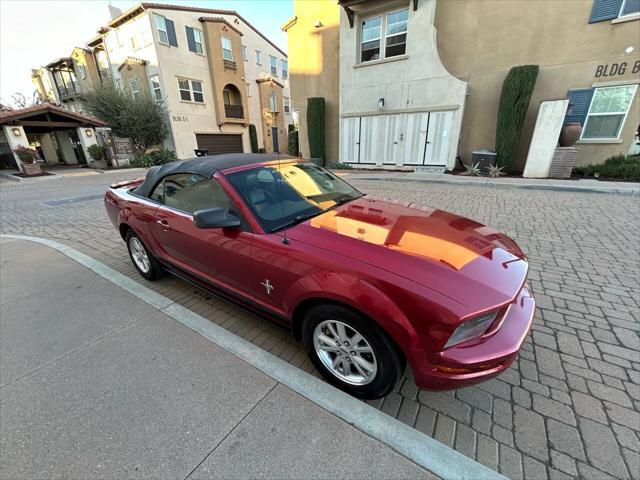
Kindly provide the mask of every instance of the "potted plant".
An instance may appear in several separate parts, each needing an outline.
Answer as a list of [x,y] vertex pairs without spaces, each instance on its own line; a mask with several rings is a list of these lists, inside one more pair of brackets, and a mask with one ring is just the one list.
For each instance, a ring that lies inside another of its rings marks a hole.
[[41,174],[42,172],[41,168],[39,164],[35,162],[37,151],[28,147],[20,145],[14,150],[20,160],[21,164],[21,168],[23,172],[26,176],[32,176]]
[[87,149],[90,155],[93,160],[90,165],[92,168],[103,169],[107,168],[106,159],[106,147],[101,145],[95,144],[91,144]]

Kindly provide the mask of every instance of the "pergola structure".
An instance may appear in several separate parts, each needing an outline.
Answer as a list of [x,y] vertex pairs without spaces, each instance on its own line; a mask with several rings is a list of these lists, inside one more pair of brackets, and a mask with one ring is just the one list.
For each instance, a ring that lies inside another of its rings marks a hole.
[[2,130],[0,137],[0,143],[7,146],[13,156],[13,163],[19,168],[20,161],[14,150],[19,146],[29,147],[33,143],[39,143],[39,152],[47,164],[57,164],[61,162],[68,164],[77,164],[80,160],[79,155],[84,155],[84,159],[89,159],[88,146],[97,143],[95,128],[108,126],[105,122],[91,116],[70,111],[48,103],[37,105],[22,109],[0,112],[0,126]]

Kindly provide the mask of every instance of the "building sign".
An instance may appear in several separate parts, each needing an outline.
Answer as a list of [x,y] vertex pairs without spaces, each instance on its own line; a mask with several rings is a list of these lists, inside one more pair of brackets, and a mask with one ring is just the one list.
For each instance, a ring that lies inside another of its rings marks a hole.
[[172,120],[175,122],[188,122],[189,120],[190,119],[186,116],[178,115],[172,115]]
[[640,60],[637,60],[631,64],[627,62],[613,63],[596,66],[595,76],[596,78],[605,77],[611,77],[623,75],[629,71],[633,74],[636,74],[640,72]]
[[122,138],[114,137],[114,143],[116,154],[123,155],[129,154],[133,153],[133,152],[130,140],[127,138]]

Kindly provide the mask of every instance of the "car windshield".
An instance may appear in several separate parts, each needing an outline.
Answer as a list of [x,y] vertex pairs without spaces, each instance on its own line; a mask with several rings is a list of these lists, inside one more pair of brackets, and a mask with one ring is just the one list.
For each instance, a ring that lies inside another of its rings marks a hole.
[[264,229],[270,233],[290,226],[324,212],[363,195],[360,192],[332,173],[311,163],[301,163],[283,162],[280,166],[276,161],[262,166],[233,173],[226,175],[230,182],[252,210]]

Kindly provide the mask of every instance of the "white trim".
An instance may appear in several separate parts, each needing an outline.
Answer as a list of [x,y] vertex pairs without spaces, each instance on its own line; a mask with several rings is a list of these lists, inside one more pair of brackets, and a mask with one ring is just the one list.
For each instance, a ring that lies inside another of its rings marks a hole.
[[611,20],[610,24],[615,24],[627,22],[631,21],[640,20],[640,13],[634,13],[627,15],[613,19]]
[[[585,140],[597,140],[597,142],[591,142],[594,143],[609,143],[603,140],[620,140],[620,135],[626,122],[627,118],[637,90],[637,83],[628,83],[626,84],[603,87],[596,87],[593,93],[587,114],[586,113],[583,129],[581,133],[580,141]],[[622,86],[633,86],[634,88],[631,98],[628,104],[622,120],[619,126],[615,137],[600,138],[583,138],[590,116],[605,116],[622,115],[624,112],[617,112],[597,113],[591,114],[591,109],[598,90],[621,87]]]
[[[223,59],[229,61],[234,61],[234,59],[232,47],[232,43],[231,39],[225,36],[221,36],[221,43]],[[224,54],[228,51],[231,58],[226,58]],[[229,48],[225,48],[225,41],[229,42],[228,43]]]
[[406,458],[443,479],[472,480],[508,480],[504,476],[411,427],[290,364],[259,347],[121,273],[105,265],[89,256],[59,242],[38,237],[0,234],[0,237],[28,241],[45,245],[61,253],[154,308],[245,362],[366,434],[391,448]]
[[620,9],[618,13],[618,18],[622,18],[623,19],[628,17],[635,16],[640,14],[640,11],[635,11],[628,14],[622,14],[623,11],[628,0],[623,0],[621,4]]
[[[159,43],[160,43],[167,46],[171,46],[169,42],[168,32],[166,24],[166,17],[163,16],[158,14],[154,14],[156,18],[155,23],[158,36]],[[161,18],[164,25],[164,29],[161,29],[159,25],[158,24],[158,18]],[[161,37],[160,32],[164,33],[167,39],[167,42],[163,41]]]
[[[368,64],[371,62],[377,62],[384,60],[406,55],[407,47],[408,32],[409,20],[407,19],[405,31],[388,35],[386,34],[388,16],[397,13],[407,10],[407,16],[410,15],[410,7],[400,8],[395,5],[392,9],[372,14],[366,17],[362,17],[358,19],[358,45],[357,60],[355,66]],[[362,33],[363,31],[362,22],[380,17],[380,33],[378,38],[379,44],[379,54],[378,59],[365,61],[362,60],[362,44],[376,41],[376,39],[371,39],[364,42]],[[405,53],[400,55],[387,57],[386,54],[387,39],[396,36],[405,34]]]

